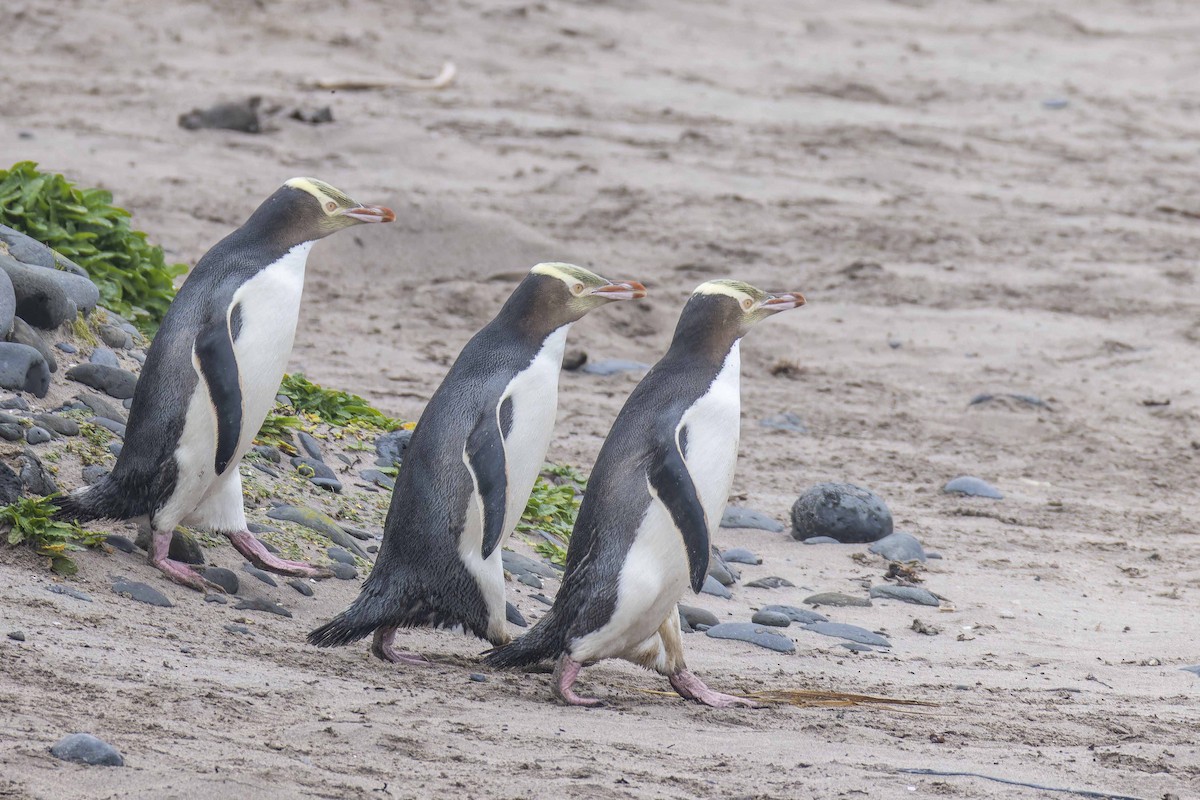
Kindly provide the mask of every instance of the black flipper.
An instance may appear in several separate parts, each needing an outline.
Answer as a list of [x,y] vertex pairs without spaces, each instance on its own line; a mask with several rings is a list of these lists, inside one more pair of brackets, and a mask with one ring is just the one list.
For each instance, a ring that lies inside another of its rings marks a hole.
[[223,474],[236,453],[242,425],[242,400],[238,368],[227,318],[223,316],[205,325],[197,337],[194,347],[194,351],[216,412],[217,426],[217,446],[214,466],[217,475]]
[[499,544],[502,537],[507,507],[507,472],[503,439],[497,413],[493,409],[483,415],[468,438],[466,452],[483,504],[483,535],[481,553],[486,560]]
[[710,534],[705,512],[675,436],[671,436],[656,453],[648,472],[650,484],[660,500],[669,511],[675,524],[682,533],[688,557],[691,584],[693,591],[699,592],[704,583],[707,574],[710,554]]

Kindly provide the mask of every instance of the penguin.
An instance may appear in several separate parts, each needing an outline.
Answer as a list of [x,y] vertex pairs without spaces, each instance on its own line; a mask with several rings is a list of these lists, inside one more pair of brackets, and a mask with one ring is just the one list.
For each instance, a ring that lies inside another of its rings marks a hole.
[[485,653],[484,662],[496,668],[512,668],[558,657],[552,685],[555,696],[570,705],[596,706],[600,700],[578,696],[571,688],[583,666],[607,658],[621,658],[663,674],[682,697],[715,707],[754,706],[751,701],[712,690],[685,667],[677,604],[686,588],[698,593],[707,575],[712,527],[720,523],[731,487],[738,450],[740,419],[740,340],[757,321],[806,303],[800,293],[770,294],[740,281],[718,280],[700,284],[684,307],[668,351],[632,392],[609,432],[594,465],[569,544],[564,578],[552,608],[525,636]]
[[374,632],[372,654],[393,663],[424,663],[424,657],[396,650],[392,642],[399,627],[458,627],[496,645],[509,641],[500,546],[517,524],[542,466],[556,414],[558,382],[567,334],[571,325],[591,310],[611,302],[645,297],[645,286],[635,281],[612,282],[586,269],[562,262],[537,264],[512,293],[497,315],[467,343],[419,418],[397,476],[376,562],[358,597],[346,611],[308,635],[308,642],[319,647],[347,645]]
[[94,485],[57,499],[58,518],[75,521],[145,519],[153,532],[147,560],[174,582],[202,591],[222,591],[187,565],[167,557],[174,527],[184,524],[226,535],[236,549],[257,567],[289,576],[328,577],[327,569],[275,557],[247,530],[238,465],[273,405],[294,342],[308,254],[316,240],[357,224],[395,221],[395,213],[384,207],[359,204],[327,183],[311,178],[294,178],[268,197],[242,226],[224,238],[202,257],[181,287],[149,349],[132,399],[124,444],[112,473]]

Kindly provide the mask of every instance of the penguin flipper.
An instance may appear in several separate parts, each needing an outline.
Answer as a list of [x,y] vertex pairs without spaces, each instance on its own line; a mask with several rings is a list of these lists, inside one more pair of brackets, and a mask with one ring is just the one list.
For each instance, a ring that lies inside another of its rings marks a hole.
[[499,544],[503,535],[507,505],[507,469],[504,446],[498,415],[494,413],[484,413],[467,440],[466,455],[483,503],[483,532],[481,554],[484,559],[488,558]]
[[654,455],[648,473],[649,483],[660,501],[666,506],[676,526],[682,534],[688,557],[690,580],[693,591],[699,592],[707,576],[710,553],[710,537],[708,521],[693,480],[689,472],[676,434],[663,443]]
[[216,414],[217,426],[217,443],[214,466],[217,475],[223,474],[236,452],[242,428],[242,398],[239,373],[228,316],[222,314],[219,318],[211,321],[202,328],[196,339],[193,352],[200,371],[206,385]]

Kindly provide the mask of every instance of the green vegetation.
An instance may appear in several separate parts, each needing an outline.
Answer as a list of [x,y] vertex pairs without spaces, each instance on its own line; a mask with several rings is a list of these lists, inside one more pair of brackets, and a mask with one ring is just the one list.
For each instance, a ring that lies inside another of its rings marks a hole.
[[317,417],[320,421],[337,426],[355,425],[387,431],[401,427],[402,421],[387,416],[373,407],[362,397],[338,390],[327,389],[307,380],[303,374],[297,373],[284,376],[279,392],[288,398],[297,413]]
[[129,212],[112,205],[112,195],[102,189],[78,189],[62,175],[39,172],[34,162],[20,162],[8,170],[0,170],[0,222],[37,239],[83,267],[98,287],[102,305],[128,318],[148,335],[156,331],[175,293],[173,279],[187,271],[184,264],[166,264],[161,247],[148,244],[145,233],[129,228]]
[[[534,534],[537,538],[532,541],[533,547],[539,554],[558,565],[564,565],[572,529],[577,518],[580,505],[577,493],[585,488],[586,480],[576,468],[566,466],[548,465],[536,481],[525,510],[515,529],[520,532]],[[545,475],[568,479],[567,483],[556,485],[546,479]],[[546,533],[559,541],[555,542],[538,535],[538,531]]]
[[296,450],[293,441],[293,431],[301,426],[301,420],[297,417],[278,414],[268,414],[254,440],[257,444],[274,446],[286,452],[295,454]]
[[86,546],[94,546],[103,541],[104,533],[86,531],[76,524],[53,520],[53,515],[57,510],[52,496],[43,498],[23,498],[10,505],[0,507],[0,525],[8,527],[7,542],[13,546],[28,544],[40,555],[48,557],[53,571],[61,575],[74,575],[78,570],[77,564],[66,553],[81,550]]

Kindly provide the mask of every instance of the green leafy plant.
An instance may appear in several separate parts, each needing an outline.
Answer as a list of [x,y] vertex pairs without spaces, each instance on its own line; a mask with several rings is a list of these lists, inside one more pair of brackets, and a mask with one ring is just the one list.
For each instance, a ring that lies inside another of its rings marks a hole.
[[288,398],[296,412],[315,416],[325,423],[337,426],[356,425],[383,430],[394,430],[404,424],[399,420],[391,418],[371,406],[363,397],[338,390],[324,388],[306,379],[302,373],[284,375],[279,392]]
[[86,546],[95,546],[103,540],[104,533],[84,531],[78,524],[53,520],[53,515],[58,509],[53,503],[53,496],[38,498],[22,498],[11,504],[0,508],[0,526],[8,527],[7,542],[13,546],[28,544],[40,555],[49,557],[52,571],[62,575],[74,575],[79,568],[66,553],[81,550]]
[[301,420],[293,416],[278,414],[268,414],[254,440],[258,444],[273,446],[293,454],[297,452],[293,441],[293,431],[301,426]]
[[79,189],[62,175],[40,172],[35,162],[18,162],[10,170],[0,170],[0,222],[35,238],[83,267],[99,289],[103,305],[128,318],[149,335],[156,331],[175,293],[173,280],[187,270],[184,264],[166,264],[162,249],[147,242],[145,233],[131,229],[127,210],[113,206],[110,192],[99,189]]
[[[539,554],[558,565],[565,565],[567,550],[572,530],[578,515],[580,500],[577,493],[585,487],[587,481],[577,469],[567,466],[548,465],[536,481],[525,510],[515,529],[520,532],[537,535],[532,545]],[[568,482],[558,485],[546,479],[545,475],[567,479]],[[549,534],[550,539],[539,534]]]

